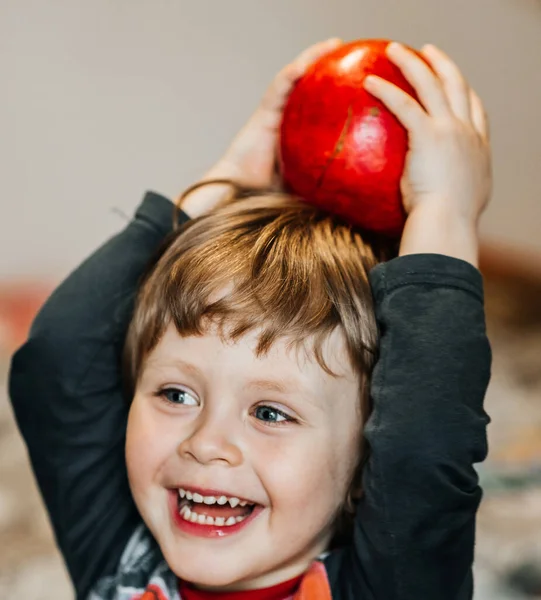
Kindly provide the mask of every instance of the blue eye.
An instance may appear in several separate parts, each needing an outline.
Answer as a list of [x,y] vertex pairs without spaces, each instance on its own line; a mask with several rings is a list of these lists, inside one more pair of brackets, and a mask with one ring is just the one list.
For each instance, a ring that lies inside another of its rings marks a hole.
[[255,408],[253,413],[256,419],[272,425],[278,424],[282,424],[288,422],[294,422],[294,419],[282,411],[270,406],[262,405]]
[[199,404],[198,400],[191,394],[183,390],[175,388],[165,388],[160,390],[158,394],[161,397],[166,401],[172,404],[179,405],[194,406],[198,406]]

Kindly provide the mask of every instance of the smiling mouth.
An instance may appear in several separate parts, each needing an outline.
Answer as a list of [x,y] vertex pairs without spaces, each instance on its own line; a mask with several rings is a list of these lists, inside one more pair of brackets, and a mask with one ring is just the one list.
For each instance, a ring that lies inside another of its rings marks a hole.
[[183,520],[191,523],[213,527],[230,527],[239,524],[251,516],[257,504],[234,497],[229,497],[224,495],[216,496],[204,496],[198,493],[180,488],[178,491],[178,513]]

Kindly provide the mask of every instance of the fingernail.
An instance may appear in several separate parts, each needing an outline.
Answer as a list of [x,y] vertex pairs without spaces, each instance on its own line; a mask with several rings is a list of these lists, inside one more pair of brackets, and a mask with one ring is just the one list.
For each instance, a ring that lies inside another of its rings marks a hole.
[[364,80],[364,85],[367,87],[373,87],[377,82],[377,77],[376,77],[372,75],[368,75]]
[[403,45],[401,43],[397,42],[391,42],[388,46],[387,50],[390,52],[392,52],[399,51],[403,49]]

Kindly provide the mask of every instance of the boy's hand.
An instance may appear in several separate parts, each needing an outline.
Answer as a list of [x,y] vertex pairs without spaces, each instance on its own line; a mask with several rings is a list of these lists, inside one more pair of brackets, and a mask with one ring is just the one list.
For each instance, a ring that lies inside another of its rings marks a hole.
[[[277,155],[280,126],[283,112],[287,99],[295,84],[304,74],[309,66],[319,58],[342,44],[341,40],[334,38],[314,45],[302,52],[296,59],[281,70],[270,85],[257,109],[237,135],[222,158],[205,176],[203,180],[215,179],[232,180],[250,187],[261,188],[269,187],[277,181]],[[227,192],[227,186],[216,185],[199,189],[190,194],[182,203],[182,209],[192,217],[198,216],[212,209],[223,197]]]
[[401,244],[401,255],[426,252],[448,254],[477,264],[477,227],[479,219],[490,198],[492,185],[490,144],[487,117],[479,97],[469,86],[456,65],[440,49],[427,45],[421,52],[432,68],[412,52],[398,44],[390,44],[387,55],[400,69],[417,92],[420,103],[391,83],[377,77],[368,77],[365,86],[369,92],[380,99],[396,116],[408,130],[410,148],[401,185],[405,209],[409,214]]
[[342,42],[338,39],[333,38],[326,41],[315,44],[301,53],[298,57],[279,72],[264,95],[260,105],[244,127],[235,138],[221,161],[222,167],[236,174],[236,178],[252,187],[269,187],[275,179],[276,158],[279,132],[284,106],[295,84],[304,74],[309,66],[319,58],[333,49],[337,48]]

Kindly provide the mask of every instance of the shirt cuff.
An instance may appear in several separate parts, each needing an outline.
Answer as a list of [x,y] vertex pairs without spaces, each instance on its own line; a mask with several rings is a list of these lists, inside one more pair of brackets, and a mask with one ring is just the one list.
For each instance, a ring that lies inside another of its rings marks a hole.
[[385,295],[401,287],[419,284],[432,285],[442,287],[451,287],[461,289],[474,295],[482,302],[484,301],[483,278],[479,270],[466,261],[440,254],[413,254],[393,259],[388,262],[379,264],[370,271],[369,278],[375,299],[379,301]]
[[[152,191],[147,191],[143,200],[137,209],[135,215],[136,218],[150,223],[153,227],[158,229],[164,236],[170,233],[173,229],[175,210],[175,206],[173,202],[164,196]],[[190,220],[189,216],[179,209],[177,223],[181,225]]]

